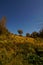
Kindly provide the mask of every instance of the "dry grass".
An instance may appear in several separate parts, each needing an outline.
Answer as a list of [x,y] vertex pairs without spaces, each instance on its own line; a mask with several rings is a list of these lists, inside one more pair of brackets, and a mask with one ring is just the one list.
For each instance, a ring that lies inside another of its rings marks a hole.
[[[39,44],[42,45],[43,45],[43,39],[39,38],[34,39],[34,38],[22,36],[14,35],[11,36],[11,37],[13,41],[13,42],[18,43],[25,43],[25,42],[29,43],[30,41],[30,43],[39,45]],[[38,43],[38,44],[37,44],[37,43]]]

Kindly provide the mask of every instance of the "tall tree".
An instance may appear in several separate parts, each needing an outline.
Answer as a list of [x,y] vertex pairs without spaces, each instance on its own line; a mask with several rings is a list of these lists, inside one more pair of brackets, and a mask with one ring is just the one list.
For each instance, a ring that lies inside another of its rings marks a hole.
[[6,26],[6,17],[4,15],[1,20],[0,24],[4,27]]
[[4,15],[0,21],[0,34],[3,34],[4,32],[4,35],[7,30],[5,26],[6,26],[6,17]]

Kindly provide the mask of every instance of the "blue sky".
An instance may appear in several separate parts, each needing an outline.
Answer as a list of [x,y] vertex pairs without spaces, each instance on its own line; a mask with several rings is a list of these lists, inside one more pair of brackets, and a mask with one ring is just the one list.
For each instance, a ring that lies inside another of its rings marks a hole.
[[7,22],[6,28],[7,26],[8,30],[16,34],[17,34],[17,30],[20,29],[22,29],[24,33],[25,36],[26,32],[32,33],[34,31],[39,31],[40,29],[43,25],[43,0],[0,0],[0,18],[1,20],[2,16],[6,16],[7,19],[6,24]]

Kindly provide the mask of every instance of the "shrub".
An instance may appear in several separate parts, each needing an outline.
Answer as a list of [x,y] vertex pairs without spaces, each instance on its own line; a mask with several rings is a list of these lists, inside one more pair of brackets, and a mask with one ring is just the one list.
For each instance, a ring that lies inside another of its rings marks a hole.
[[31,35],[31,37],[35,38],[38,37],[38,32],[33,32]]
[[30,34],[28,33],[26,33],[26,37],[30,37]]
[[43,38],[43,29],[39,31],[39,37]]

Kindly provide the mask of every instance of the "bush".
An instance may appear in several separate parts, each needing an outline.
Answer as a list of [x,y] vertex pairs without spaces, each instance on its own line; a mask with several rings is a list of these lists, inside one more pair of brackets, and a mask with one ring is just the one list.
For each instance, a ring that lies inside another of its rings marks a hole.
[[39,37],[43,38],[43,29],[39,31]]
[[37,32],[33,32],[31,35],[31,37],[35,38],[38,37],[39,34]]
[[28,33],[26,33],[26,37],[29,37],[32,36]]

